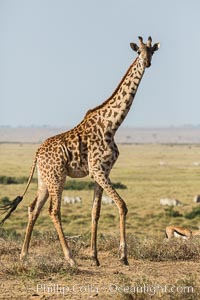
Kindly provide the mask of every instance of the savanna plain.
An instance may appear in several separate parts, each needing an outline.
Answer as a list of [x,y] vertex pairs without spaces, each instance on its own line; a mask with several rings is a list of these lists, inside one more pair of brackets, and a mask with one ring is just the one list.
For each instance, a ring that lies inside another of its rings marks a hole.
[[[181,145],[171,144],[137,144],[135,145],[119,145],[120,156],[111,173],[112,183],[123,183],[127,189],[117,189],[118,193],[124,198],[128,206],[127,223],[127,235],[129,266],[122,266],[118,260],[119,230],[119,223],[118,210],[114,204],[102,204],[101,214],[98,230],[99,267],[93,266],[89,256],[90,244],[90,231],[93,191],[89,189],[64,189],[63,196],[78,196],[82,198],[82,202],[73,204],[63,204],[61,209],[63,229],[78,265],[74,268],[69,267],[64,259],[57,235],[48,214],[48,200],[35,225],[28,258],[24,263],[19,260],[19,256],[25,232],[28,217],[27,212],[28,205],[35,199],[37,188],[36,173],[25,197],[16,210],[0,229],[0,299],[139,299],[200,299],[200,241],[198,237],[185,241],[179,239],[166,242],[165,237],[165,227],[170,224],[196,229],[200,226],[200,204],[193,202],[193,197],[200,193],[200,144]],[[28,177],[34,154],[39,145],[35,144],[11,144],[1,143],[0,148],[0,177],[6,179],[0,183],[0,195],[1,203],[10,200],[23,193],[26,183],[16,179]],[[159,202],[160,198],[171,198],[180,200],[183,205],[175,207],[161,206]],[[90,178],[76,180],[88,184]],[[15,178],[16,182],[5,180],[9,177]]]

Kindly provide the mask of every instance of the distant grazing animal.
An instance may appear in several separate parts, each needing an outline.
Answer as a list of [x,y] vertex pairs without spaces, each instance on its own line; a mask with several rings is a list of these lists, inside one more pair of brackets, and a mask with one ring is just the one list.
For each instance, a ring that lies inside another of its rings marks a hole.
[[81,203],[82,201],[81,197],[77,196],[73,197],[64,196],[64,204],[70,204]]
[[196,166],[200,166],[200,162],[193,162],[193,165]]
[[200,230],[198,230],[192,231],[186,228],[177,226],[167,226],[165,231],[167,239],[176,238],[188,239],[194,236],[200,236]]
[[[24,259],[27,255],[33,228],[41,210],[48,198],[50,198],[49,205],[49,214],[52,220],[60,240],[61,245],[67,261],[72,267],[75,263],[65,237],[61,223],[61,214],[60,210],[63,188],[67,176],[74,178],[84,177],[88,175],[95,181],[95,187],[92,214],[91,245],[91,257],[96,265],[100,265],[97,255],[97,228],[101,207],[101,201],[103,190],[111,197],[117,206],[119,212],[120,226],[120,243],[119,247],[120,261],[126,265],[128,264],[127,255],[127,249],[125,223],[128,210],[126,204],[116,191],[113,186],[109,177],[111,170],[119,155],[118,149],[114,139],[115,133],[125,118],[129,111],[146,68],[150,67],[153,54],[159,49],[160,45],[158,42],[152,46],[152,40],[149,36],[147,43],[143,43],[142,37],[139,37],[139,46],[134,43],[129,44],[133,50],[137,52],[138,56],[128,69],[121,81],[112,95],[100,105],[95,108],[88,111],[81,123],[74,128],[68,131],[47,139],[39,148],[36,152],[27,185],[23,194],[8,204],[1,207],[1,210],[8,211],[1,223],[5,221],[16,208],[23,198],[30,184],[36,165],[38,173],[38,187],[37,196],[29,207],[28,212],[29,218],[24,242],[21,253],[20,258]],[[84,70],[81,70],[82,74],[84,77]]]
[[195,195],[193,199],[193,202],[198,203],[200,202],[200,195]]
[[107,204],[114,204],[114,202],[112,198],[106,196],[102,196],[102,203]]
[[176,199],[163,198],[164,199],[160,199],[160,205],[175,206],[179,206],[183,204],[178,200]]

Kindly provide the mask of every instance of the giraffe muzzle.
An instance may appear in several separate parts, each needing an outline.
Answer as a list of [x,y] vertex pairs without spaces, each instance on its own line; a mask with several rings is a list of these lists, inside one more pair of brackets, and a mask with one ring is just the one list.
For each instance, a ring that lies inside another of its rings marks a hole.
[[151,62],[147,62],[146,64],[146,68],[149,68],[151,66]]

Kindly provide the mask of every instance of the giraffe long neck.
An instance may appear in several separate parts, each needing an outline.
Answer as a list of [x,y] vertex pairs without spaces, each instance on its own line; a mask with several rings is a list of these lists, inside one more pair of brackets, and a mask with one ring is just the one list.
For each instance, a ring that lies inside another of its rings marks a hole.
[[130,109],[139,85],[144,73],[145,68],[137,57],[125,74],[118,86],[112,95],[105,101],[100,105],[88,111],[85,116],[81,123],[75,127],[81,135],[83,131],[87,138],[92,134],[95,134],[100,130],[99,134],[101,135],[109,132],[109,135],[114,136],[114,134],[125,118]]
[[111,97],[107,101],[102,104],[101,112],[104,118],[108,121],[110,129],[115,132],[121,124],[129,111],[137,91],[139,85],[144,73],[145,69],[137,57],[133,64],[129,68],[119,85]]

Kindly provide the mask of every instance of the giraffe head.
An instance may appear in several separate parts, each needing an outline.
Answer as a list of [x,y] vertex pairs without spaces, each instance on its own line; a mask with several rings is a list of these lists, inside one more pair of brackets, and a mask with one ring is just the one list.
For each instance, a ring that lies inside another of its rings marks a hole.
[[143,38],[139,36],[139,46],[135,43],[130,43],[131,48],[138,53],[140,60],[146,69],[146,67],[151,67],[151,60],[154,53],[156,51],[160,48],[160,43],[155,43],[152,47],[152,39],[153,38],[149,37],[147,43],[143,43]]

